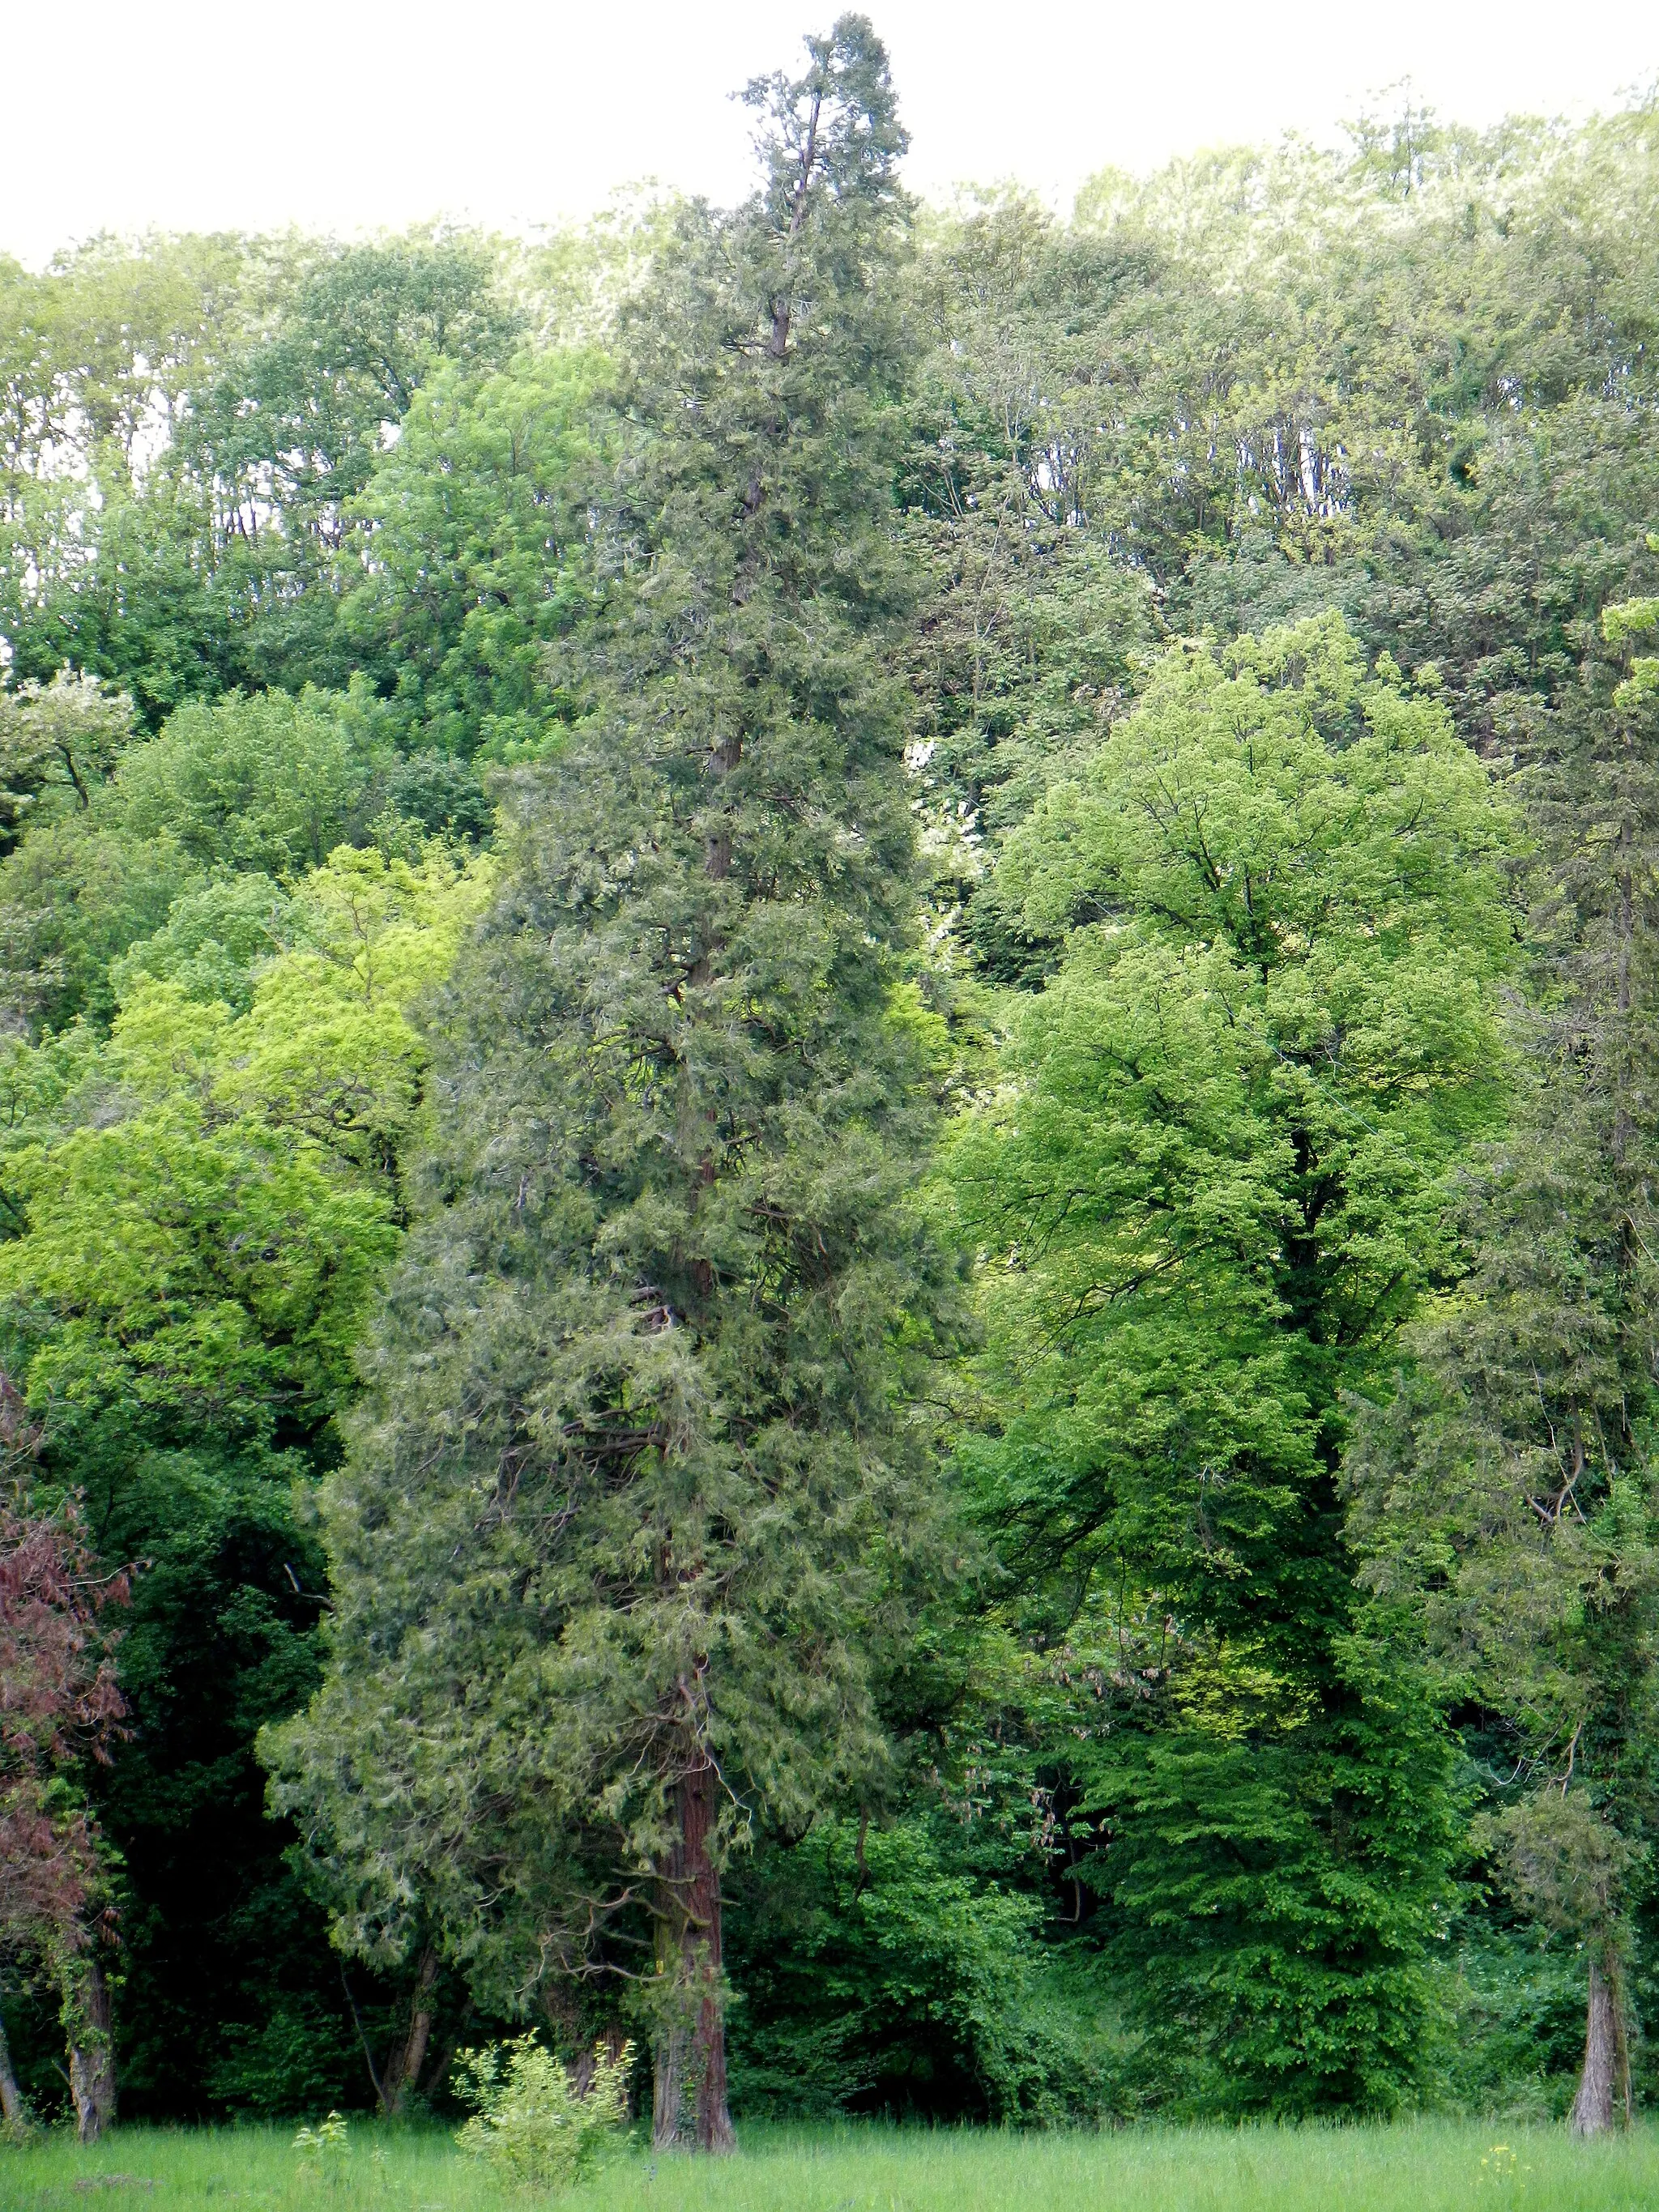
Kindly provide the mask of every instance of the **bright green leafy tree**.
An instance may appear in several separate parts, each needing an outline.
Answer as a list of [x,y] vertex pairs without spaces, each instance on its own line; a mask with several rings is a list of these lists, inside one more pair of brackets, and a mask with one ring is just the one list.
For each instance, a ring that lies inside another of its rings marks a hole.
[[313,1687],[323,1569],[305,1500],[337,1451],[334,1420],[356,1390],[353,1350],[400,1237],[406,1156],[421,1109],[427,1055],[409,1014],[445,973],[487,894],[488,868],[433,845],[414,860],[344,848],[283,890],[258,873],[222,878],[175,902],[166,924],[118,964],[114,1026],[106,1039],[85,1026],[5,1053],[0,1334],[46,1438],[38,1478],[46,1491],[80,1489],[92,1537],[105,1559],[141,1560],[119,1666],[136,1730],[97,1790],[106,1831],[119,1847],[124,1978],[116,2023],[130,2110],[235,2105],[268,2110],[340,2092],[356,2068],[319,1914],[283,1863],[284,1835],[264,1820],[252,1737]]
[[[343,694],[234,693],[212,705],[187,702],[154,738],[115,750],[101,778],[88,766],[76,787],[64,775],[30,805],[33,825],[0,875],[0,939],[13,1009],[34,1028],[63,1029],[81,1015],[106,1024],[114,1009],[112,965],[135,944],[167,925],[175,901],[234,872],[290,879],[319,865],[346,836],[367,839],[376,823],[405,843],[420,823],[399,818],[399,791],[410,790],[414,809],[453,813],[453,797],[422,786],[414,762],[398,763],[388,741],[385,712],[362,681]],[[36,747],[46,716],[64,722],[64,703],[81,697],[77,687],[57,684],[11,708],[9,719]]]
[[1069,932],[1059,974],[1018,1020],[1006,1099],[973,1119],[951,1157],[963,1219],[981,1245],[997,1431],[968,1450],[971,1475],[1047,1641],[1087,1649],[1079,1676],[1098,1682],[1062,1763],[1081,1777],[1103,1837],[1088,1878],[1110,1898],[1110,1952],[1154,2041],[1206,2055],[1224,2098],[1282,2111],[1388,2107],[1408,2093],[1425,2059],[1426,1960],[1444,1909],[1453,1820],[1444,1747],[1408,1678],[1391,1679],[1358,1613],[1339,1478],[1350,1394],[1371,1383],[1422,1293],[1457,1264],[1447,1215],[1447,1176],[1502,1107],[1494,989],[1512,932],[1499,866],[1508,832],[1483,767],[1455,738],[1437,699],[1364,662],[1334,616],[1230,646],[1177,647],[1077,783],[1056,789],[1008,848],[1003,880],[1036,928]]
[[591,422],[605,362],[593,354],[555,352],[520,356],[505,371],[481,379],[446,366],[416,397],[396,445],[380,459],[352,511],[374,527],[368,574],[343,600],[343,629],[392,701],[401,725],[444,751],[511,757],[536,748],[557,725],[560,702],[544,678],[544,652],[586,605],[591,582],[586,555],[586,513],[580,498],[591,472]]

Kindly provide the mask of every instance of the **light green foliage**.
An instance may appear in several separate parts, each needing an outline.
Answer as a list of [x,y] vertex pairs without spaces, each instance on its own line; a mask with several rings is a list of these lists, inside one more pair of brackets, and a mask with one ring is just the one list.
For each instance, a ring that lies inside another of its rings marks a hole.
[[1340,619],[1328,617],[1227,648],[1178,647],[1077,783],[1054,790],[1008,845],[1004,888],[1039,929],[1069,932],[1059,975],[1018,1018],[1006,1097],[969,1121],[950,1157],[958,1215],[981,1247],[995,1435],[969,1444],[966,1463],[1009,1559],[1048,1595],[1050,1633],[1063,1635],[1094,1592],[1101,1697],[1052,1755],[1081,1774],[1112,1839],[1091,1875],[1111,1897],[1117,1948],[1153,2033],[1212,2038],[1221,2094],[1290,2108],[1393,2101],[1424,2061],[1425,1953],[1438,1931],[1451,1819],[1444,1758],[1413,1691],[1356,1637],[1336,1482],[1348,1394],[1376,1375],[1419,1297],[1457,1262],[1448,1214],[1450,1172],[1501,1109],[1496,989],[1512,931],[1500,866],[1512,832],[1483,767],[1456,739],[1436,697],[1411,692],[1386,665],[1370,675]]
[[[1601,631],[1607,642],[1616,647],[1627,647],[1634,641],[1646,638],[1659,628],[1659,597],[1623,601],[1603,610]],[[1659,696],[1659,655],[1635,653],[1632,656],[1626,696],[1632,707],[1639,704],[1644,697]]]
[[[280,1408],[325,1417],[349,1383],[350,1346],[367,1298],[396,1243],[385,1196],[338,1186],[310,1148],[248,1116],[210,1126],[185,1092],[19,1151],[9,1164],[9,1194],[28,1221],[28,1232],[0,1249],[0,1295],[14,1329],[38,1343],[28,1365],[32,1389],[89,1410],[188,1408],[204,1426],[268,1428]],[[118,1036],[111,1073],[141,1091],[155,1079],[161,1044],[169,1066],[204,1073],[218,1039],[210,1016],[185,1024],[182,1002],[149,1000],[133,1034]]]
[[361,684],[342,696],[324,695],[309,687],[298,700],[276,693],[231,696],[212,706],[192,702],[179,708],[160,736],[125,756],[110,794],[108,813],[131,836],[146,839],[165,831],[203,866],[257,870],[282,878],[320,864],[363,814],[366,794],[390,766],[390,750],[374,696]]
[[50,684],[27,684],[0,694],[0,854],[13,849],[26,823],[51,819],[56,812],[87,810],[94,790],[109,777],[131,736],[131,702],[123,695],[109,693],[96,679],[61,670]]
[[1602,610],[1601,632],[1609,643],[1619,646],[1659,629],[1659,598],[1648,598],[1619,602]]
[[460,2146],[517,2187],[560,2194],[592,2174],[612,2147],[626,2118],[635,2047],[628,2043],[614,2052],[596,2045],[583,2084],[532,2033],[489,2049],[461,2051],[455,2060],[456,2092],[475,2112],[456,2138]]
[[293,2147],[300,2154],[302,2170],[313,2179],[337,2181],[349,2148],[349,2125],[338,2111],[331,2111],[317,2126],[301,2125],[293,2138]]
[[[419,827],[392,817],[397,775],[383,711],[359,683],[346,693],[264,694],[182,707],[156,738],[125,746],[101,781],[86,777],[87,801],[46,810],[0,867],[0,956],[15,1011],[33,1026],[60,1028],[82,1013],[103,1026],[112,1018],[131,948],[176,925],[180,935],[155,946],[157,973],[185,958],[188,942],[211,938],[204,916],[222,913],[233,969],[258,950],[257,911],[279,896],[274,885],[318,866],[343,839],[384,826],[405,847],[419,848]],[[46,711],[62,722],[64,700],[76,699],[82,721],[111,711],[60,685],[10,710],[32,727]],[[258,878],[255,890],[234,893],[218,879],[233,872]],[[199,890],[206,904],[173,914],[176,901]],[[216,959],[227,989],[236,988],[222,945]],[[204,970],[188,987],[202,988]]]
[[551,352],[522,356],[498,374],[481,379],[450,367],[435,375],[413,404],[397,442],[378,462],[355,510],[374,526],[369,574],[346,597],[341,619],[354,644],[384,676],[400,721],[449,750],[509,758],[538,747],[554,725],[559,705],[542,676],[544,649],[568,626],[591,587],[584,547],[586,518],[580,497],[591,464],[594,387],[609,366],[594,354]]
[[[199,893],[174,910],[152,963],[141,950],[124,967],[124,1000],[106,1047],[9,1047],[14,1094],[36,1107],[15,1124],[4,1172],[8,1202],[25,1232],[0,1248],[0,1295],[33,1350],[31,1386],[84,1407],[188,1404],[209,1426],[259,1430],[277,1413],[325,1419],[349,1390],[353,1344],[371,1293],[395,1248],[401,1149],[412,1130],[425,1054],[407,1015],[445,972],[488,887],[483,864],[465,872],[435,847],[419,866],[345,848],[273,910],[273,886],[254,878],[253,924],[242,902]],[[243,951],[257,957],[237,992],[246,1010],[200,994],[204,945],[208,975]],[[279,928],[286,948],[256,962]]]
[[463,939],[484,909],[493,878],[487,857],[461,866],[445,847],[434,843],[415,861],[343,848],[299,885],[284,916],[287,954],[258,977],[246,1020],[226,1034],[217,1095],[225,1103],[300,1131],[350,1164],[395,1178],[413,1124],[428,1052],[410,1018],[447,975]]
[[[1042,998],[1019,1012],[1007,1101],[968,1125],[952,1157],[965,1221],[988,1253],[986,1293],[1010,1391],[1044,1438],[1023,1490],[1019,1416],[996,1459],[1001,1508],[1053,1557],[1091,1543],[1097,1516],[1145,1568],[1159,1559],[1226,1613],[1245,1551],[1317,1468],[1340,1421],[1338,1397],[1370,1370],[1421,1286],[1451,1261],[1445,1175],[1498,1108],[1496,980],[1511,931],[1498,863],[1509,831],[1484,769],[1455,739],[1437,701],[1364,672],[1340,623],[1328,619],[1214,654],[1182,647],[1163,664],[1138,711],[1100,751],[1085,779],[1054,793],[1008,849],[1004,883],[1040,927],[1071,928],[1065,968]],[[1203,1511],[1213,1540],[1191,1551],[1188,1482],[1207,1463],[1222,1486]]]

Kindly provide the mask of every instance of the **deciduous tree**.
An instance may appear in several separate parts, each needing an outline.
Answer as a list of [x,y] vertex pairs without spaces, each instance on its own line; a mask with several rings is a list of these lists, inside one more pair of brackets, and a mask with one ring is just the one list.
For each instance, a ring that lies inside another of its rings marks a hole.
[[970,1445],[967,1462],[1010,1565],[1028,1580],[1036,1632],[1058,1646],[1075,1632],[1096,1647],[1079,1674],[1100,1684],[1054,1741],[1055,1765],[1081,1778],[1103,1843],[1088,1877],[1110,1899],[1111,1952],[1165,2060],[1205,2054],[1221,2097],[1281,2110],[1389,2106],[1410,2093],[1425,2058],[1426,1957],[1442,1923],[1455,1817],[1432,1711],[1362,1633],[1340,1487],[1348,1395],[1373,1379],[1422,1296],[1455,1269],[1447,1178],[1502,1105],[1494,985],[1508,960],[1504,813],[1431,690],[1413,691],[1388,665],[1369,672],[1340,619],[1331,615],[1226,647],[1177,647],[1077,782],[1054,790],[1008,847],[1004,885],[1036,930],[1066,933],[1060,970],[1018,1018],[1005,1099],[971,1121],[950,1163],[963,1221],[981,1247],[992,1358],[985,1372],[995,1432]]
[[[0,1444],[12,1493],[0,1504],[0,1953],[31,1956],[49,1967],[61,1985],[71,2094],[81,2141],[94,2142],[115,2117],[116,2086],[107,1976],[101,1952],[113,1934],[113,1918],[97,1825],[87,1808],[83,1773],[88,1760],[106,1762],[128,1709],[114,1679],[112,1632],[100,1618],[107,1607],[128,1598],[127,1576],[97,1571],[79,1503],[71,1497],[52,1513],[32,1504],[23,1481],[41,1441],[9,1376],[0,1372]],[[0,2102],[8,2127],[21,2125],[24,2114],[0,2027]]]

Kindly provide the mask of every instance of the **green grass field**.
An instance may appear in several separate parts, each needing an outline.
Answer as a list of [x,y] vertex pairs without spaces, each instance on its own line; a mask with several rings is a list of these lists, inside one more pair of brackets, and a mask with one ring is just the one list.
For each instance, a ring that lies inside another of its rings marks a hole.
[[[562,2201],[568,2212],[1652,2212],[1659,2204],[1659,2130],[1649,2128],[1601,2147],[1574,2146],[1563,2131],[1425,2122],[1372,2130],[1144,2130],[1109,2136],[836,2130],[754,2131],[738,2157],[718,2163],[623,2151],[601,2177]],[[294,2212],[506,2212],[532,2201],[501,2191],[440,2132],[386,2131],[354,2125],[348,2150],[326,2176],[303,2170],[288,2130],[124,2130],[89,2153],[57,2137],[0,2154],[0,2208],[32,2212],[94,2205],[210,2212],[236,2204]]]

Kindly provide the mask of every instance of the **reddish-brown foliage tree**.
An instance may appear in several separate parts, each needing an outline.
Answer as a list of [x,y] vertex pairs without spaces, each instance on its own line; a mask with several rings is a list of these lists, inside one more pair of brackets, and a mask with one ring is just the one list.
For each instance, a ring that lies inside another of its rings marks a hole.
[[[50,1959],[64,1983],[73,2081],[90,2087],[76,2100],[82,2137],[98,2133],[113,2109],[113,2077],[109,2061],[105,1983],[96,1949],[113,1938],[113,1913],[100,1895],[97,1829],[76,1784],[88,1760],[106,1764],[126,1713],[112,1659],[115,1637],[101,1616],[130,1594],[126,1573],[100,1574],[94,1561],[78,1500],[70,1498],[50,1513],[34,1508],[25,1480],[41,1441],[10,1378],[0,1371],[0,1466],[9,1479],[9,1494],[0,1494],[0,1951]],[[0,2094],[13,2122],[16,2086],[0,2066]],[[77,2033],[82,2013],[91,2014],[92,2037]]]

